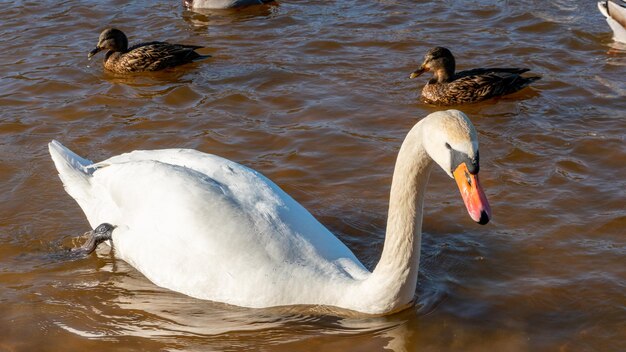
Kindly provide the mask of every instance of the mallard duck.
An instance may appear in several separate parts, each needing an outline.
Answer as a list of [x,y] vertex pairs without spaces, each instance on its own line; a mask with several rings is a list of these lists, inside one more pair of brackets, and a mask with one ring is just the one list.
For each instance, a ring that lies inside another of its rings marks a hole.
[[271,2],[274,0],[183,0],[184,5],[190,8],[203,9],[223,9],[234,8],[252,5],[256,5]]
[[622,1],[614,0],[607,0],[598,2],[598,7],[600,11],[606,18],[606,20],[613,31],[614,35],[613,36],[614,40],[621,42],[626,43],[626,2]]
[[[387,314],[408,307],[414,299],[419,267],[423,207],[429,175],[436,165],[455,180],[470,217],[480,224],[486,224],[491,216],[491,209],[479,181],[479,155],[478,134],[467,116],[456,109],[432,113],[417,123],[407,135],[399,150],[391,186],[387,229],[381,258],[373,271],[369,271],[348,248],[301,205],[269,179],[258,172],[228,159],[188,149],[175,149],[136,151],[116,156],[95,164],[79,156],[55,140],[50,143],[49,150],[67,192],[79,203],[92,227],[97,226],[93,240],[110,238],[116,256],[132,265],[157,285],[198,298],[253,308],[295,305],[316,305],[331,306],[371,314]],[[93,246],[90,242],[81,253],[89,253]]]
[[427,71],[433,71],[433,77],[425,86],[422,91],[422,97],[425,102],[437,105],[446,105],[470,103],[513,93],[523,88],[541,77],[522,77],[521,74],[529,70],[525,68],[479,68],[455,73],[455,60],[450,50],[443,47],[437,47],[430,50],[425,56],[425,60],[419,69],[411,73],[410,78],[415,78]]
[[184,64],[199,59],[203,59],[211,56],[198,54],[195,50],[202,48],[202,46],[174,44],[156,41],[138,44],[128,48],[128,40],[125,34],[120,30],[113,28],[107,28],[100,34],[98,43],[95,49],[88,54],[89,59],[102,50],[108,50],[104,59],[104,65],[105,69],[118,73],[122,73],[148,71],[155,71]]
[[72,252],[85,255],[91,254],[101,243],[112,240],[112,233],[116,226],[106,223],[102,223],[93,230],[86,233],[87,237],[87,241],[80,247],[71,249]]

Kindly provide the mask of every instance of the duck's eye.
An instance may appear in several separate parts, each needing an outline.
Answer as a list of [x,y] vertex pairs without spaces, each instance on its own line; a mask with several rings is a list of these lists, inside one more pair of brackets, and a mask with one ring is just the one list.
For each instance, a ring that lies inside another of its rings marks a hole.
[[446,142],[445,145],[446,148],[448,149],[452,149],[449,143]]
[[103,233],[107,232],[109,227],[107,225],[103,224],[102,224],[98,226],[95,231],[97,233]]

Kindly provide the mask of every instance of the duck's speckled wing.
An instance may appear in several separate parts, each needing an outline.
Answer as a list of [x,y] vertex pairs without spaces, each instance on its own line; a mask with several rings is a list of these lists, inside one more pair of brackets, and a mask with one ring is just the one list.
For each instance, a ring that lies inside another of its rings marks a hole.
[[524,68],[496,68],[488,69],[480,68],[457,73],[454,81],[442,84],[429,84],[424,88],[423,95],[424,99],[428,102],[443,105],[459,104],[476,102],[494,97],[501,96],[513,93],[523,88],[541,77],[522,77],[520,74],[529,70]]
[[150,42],[136,45],[132,47],[125,53],[120,56],[111,64],[115,66],[114,71],[123,72],[155,71],[187,63],[202,56],[194,51],[203,47],[192,45],[171,44],[166,42]]
[[455,73],[455,76],[457,79],[462,77],[482,75],[494,73],[503,73],[516,74],[518,75],[531,70],[527,68],[477,68],[475,69],[467,70]]

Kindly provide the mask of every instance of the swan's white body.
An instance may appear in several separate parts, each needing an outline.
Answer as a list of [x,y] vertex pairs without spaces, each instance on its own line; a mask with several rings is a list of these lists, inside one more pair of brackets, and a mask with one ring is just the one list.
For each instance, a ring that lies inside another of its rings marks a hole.
[[198,9],[223,9],[234,8],[252,5],[263,4],[272,0],[185,0],[186,5],[191,8]]
[[[422,142],[424,130],[428,128],[426,139],[433,138],[434,129],[446,122],[467,135],[459,141],[447,141],[471,152],[477,151],[474,128],[462,113],[451,110],[432,114],[418,123],[408,134],[398,156],[392,185],[387,235],[381,260],[372,274],[361,264],[352,252],[305,209],[266,177],[255,171],[226,159],[192,150],[176,149],[130,152],[94,164],[78,156],[54,140],[48,147],[67,191],[80,205],[93,228],[104,222],[116,225],[112,238],[115,254],[132,265],[157,285],[194,297],[248,307],[264,307],[301,304],[333,306],[373,314],[381,314],[400,309],[412,301],[416,286],[420,244],[423,195],[433,161]],[[450,155],[442,155],[440,164],[445,168]]]
[[607,22],[613,31],[613,39],[626,44],[626,3],[622,1],[621,5],[615,2],[608,0],[598,2],[598,7],[600,11],[605,17]]

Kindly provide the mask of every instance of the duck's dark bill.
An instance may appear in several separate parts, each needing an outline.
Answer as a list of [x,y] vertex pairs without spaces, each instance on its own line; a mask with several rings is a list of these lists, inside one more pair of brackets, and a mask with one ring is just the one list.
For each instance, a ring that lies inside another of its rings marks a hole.
[[102,50],[100,48],[97,48],[93,49],[93,50],[89,52],[88,57],[89,59]]
[[486,197],[479,182],[477,174],[475,175],[470,173],[465,163],[463,161],[453,173],[453,175],[456,181],[470,217],[479,224],[484,224],[488,223],[491,217],[491,210]]
[[425,72],[429,70],[423,66],[417,70],[411,73],[409,77],[411,79],[415,78],[419,76]]

